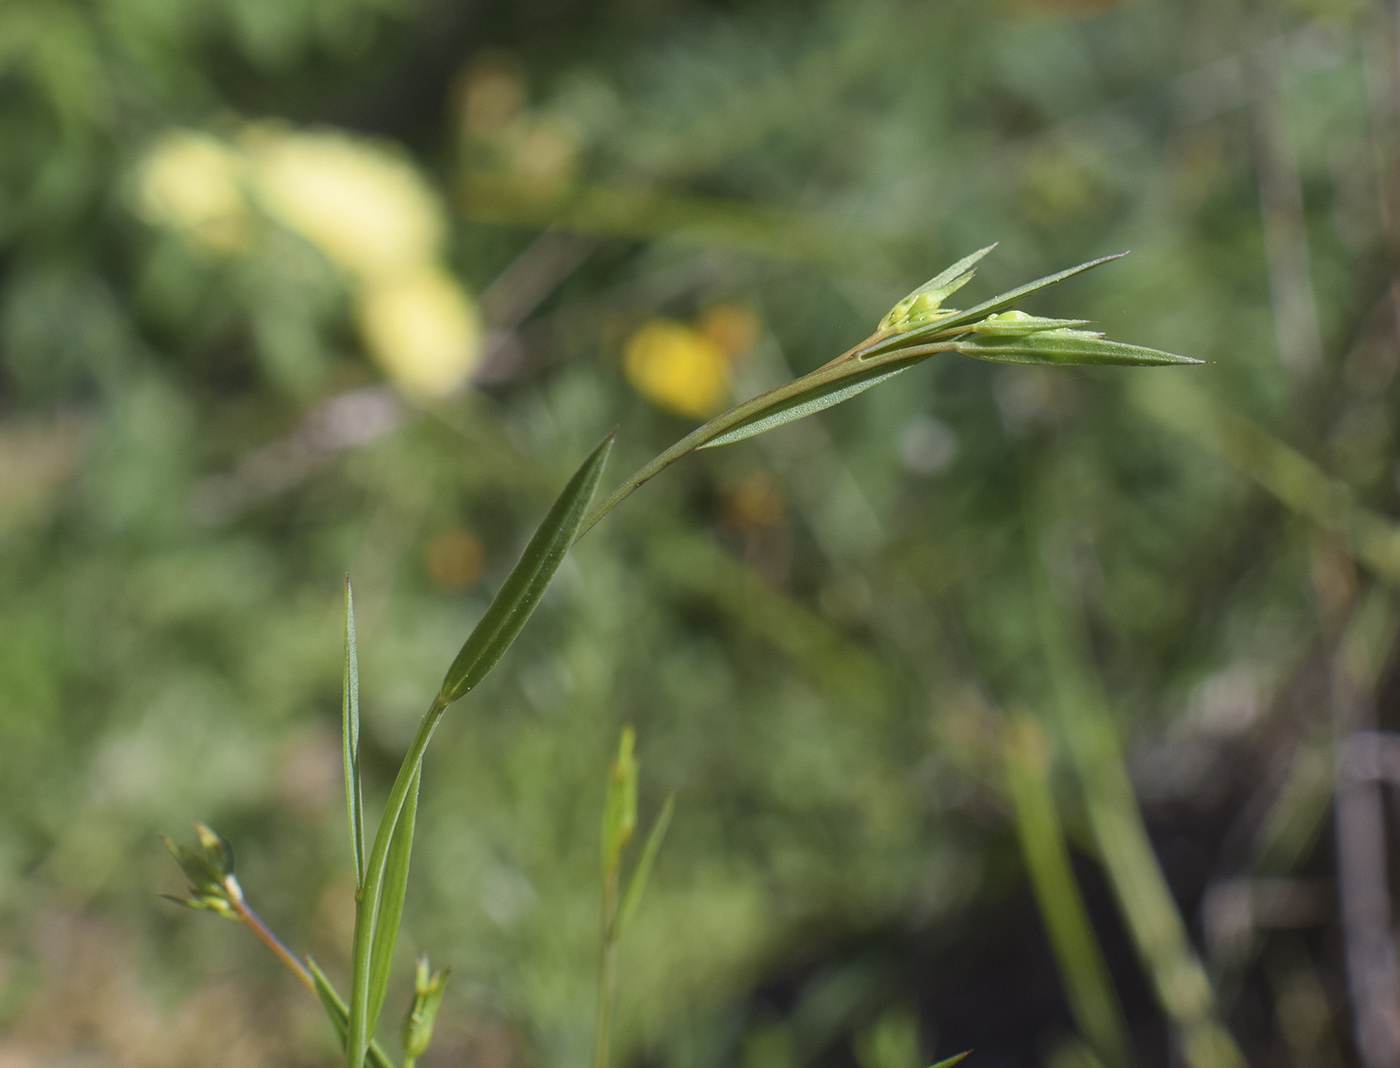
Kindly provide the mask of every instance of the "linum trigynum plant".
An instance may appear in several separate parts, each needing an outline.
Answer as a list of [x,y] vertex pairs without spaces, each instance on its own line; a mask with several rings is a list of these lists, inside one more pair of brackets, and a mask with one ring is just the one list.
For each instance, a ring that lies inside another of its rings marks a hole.
[[[200,848],[195,851],[165,840],[191,883],[189,897],[173,899],[242,922],[319,998],[344,1049],[347,1068],[395,1068],[396,1062],[375,1039],[402,914],[425,750],[444,712],[485,677],[518,635],[572,544],[643,483],[692,451],[736,442],[835,405],[939,353],[956,352],[995,362],[1065,365],[1101,364],[1150,365],[1200,363],[1190,358],[1110,340],[1082,328],[1086,321],[1043,318],[1013,308],[1026,296],[1118,257],[1110,255],[1040,279],[961,311],[942,307],[945,300],[972,279],[976,263],[992,250],[989,246],[960,261],[898,302],[868,338],[815,371],[736,406],[704,424],[638,470],[589,511],[612,444],[611,433],[587,457],[551,507],[505,582],[453,661],[421,721],[391,789],[373,842],[366,842],[360,777],[358,672],[352,596],[347,580],[342,730],[347,807],[356,884],[351,986],[348,1000],[337,991],[310,957],[298,958],[252,911],[234,874],[231,847],[208,827],[197,823]],[[631,728],[625,730],[610,774],[602,832],[602,939],[594,1068],[608,1068],[614,949],[638,903],[670,816],[669,800],[655,823],[625,889],[619,897],[621,858],[636,825],[636,766]],[[419,963],[401,1034],[403,1068],[410,1068],[428,1045],[448,970],[433,972],[424,957]]]

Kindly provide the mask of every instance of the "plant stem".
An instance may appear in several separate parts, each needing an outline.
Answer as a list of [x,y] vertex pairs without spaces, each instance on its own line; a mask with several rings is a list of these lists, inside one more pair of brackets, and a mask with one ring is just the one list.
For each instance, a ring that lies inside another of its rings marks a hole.
[[592,1068],[608,1068],[612,1006],[615,980],[616,926],[617,870],[605,872],[602,913],[602,951],[600,957],[598,999],[594,1054]]
[[296,976],[309,989],[315,992],[315,984],[308,970],[290,950],[247,904],[240,892],[230,891],[228,900],[232,908],[239,918]]
[[390,792],[367,865],[366,878],[358,896],[352,962],[352,983],[347,1030],[347,1068],[359,1068],[369,1046],[373,1021],[369,1020],[369,985],[370,955],[382,892],[387,857],[394,827],[400,817],[415,773],[431,737],[448,704],[439,693],[423,717]]

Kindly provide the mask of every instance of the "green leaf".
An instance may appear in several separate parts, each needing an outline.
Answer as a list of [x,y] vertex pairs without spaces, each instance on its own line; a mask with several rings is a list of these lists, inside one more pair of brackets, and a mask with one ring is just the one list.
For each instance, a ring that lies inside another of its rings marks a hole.
[[1012,290],[1005,292],[948,319],[939,321],[936,325],[940,332],[980,321],[995,313],[1006,310],[1026,296],[1075,276],[1103,264],[1127,256],[1127,251],[1098,258],[1050,275],[1045,276]]
[[873,374],[861,375],[858,367],[851,365],[852,373],[843,375],[831,382],[820,383],[789,398],[780,400],[701,445],[700,448],[710,448],[734,443],[819,412],[842,402],[890,378],[913,365],[912,361],[891,370],[881,370]]
[[943,301],[951,294],[964,286],[974,275],[974,266],[997,246],[993,243],[964,258],[910,293],[893,307],[880,322],[877,329],[881,331],[922,323],[938,311]]
[[363,1058],[378,1015],[371,1012],[372,959],[381,957],[375,950],[382,901],[385,897],[386,876],[397,827],[411,792],[416,803],[418,773],[426,747],[447,706],[478,684],[509,647],[532,612],[579,530],[607,459],[615,434],[609,434],[583,463],[549,510],[518,562],[449,669],[440,690],[422,719],[396,776],[369,855],[364,883],[357,897],[347,1038],[347,1068],[356,1068]]
[[384,889],[376,922],[370,958],[370,1009],[371,1031],[381,1012],[387,989],[393,954],[401,921],[408,877],[411,852],[416,823],[416,813],[421,781],[421,763],[414,775],[407,798],[393,831],[384,876]]
[[892,352],[868,363],[851,358],[859,347],[813,372],[754,397],[702,425],[642,467],[613,491],[583,521],[575,538],[581,537],[630,494],[673,463],[696,450],[736,442],[832,406],[941,351],[951,351],[951,344],[941,343],[911,351]]
[[659,849],[668,828],[674,809],[674,795],[670,795],[666,800],[649,834],[641,855],[631,877],[621,903],[615,925],[615,938],[620,938],[637,908],[644,892]]
[[353,601],[353,591],[348,575],[345,584],[345,664],[343,676],[342,726],[343,759],[349,827],[352,842],[357,890],[362,886],[365,873],[365,846],[359,748],[360,744],[359,673]]
[[930,1068],[951,1068],[969,1056],[972,1051],[969,1050],[936,1063]]
[[1001,337],[962,336],[956,340],[956,351],[985,360],[1012,363],[1061,365],[1105,364],[1129,365],[1199,364],[1203,361],[1158,350],[1109,340],[1097,333],[1066,329],[1059,329],[1021,336]]
[[[344,1001],[314,960],[308,955],[305,960],[314,983],[316,993],[332,1025],[343,1048],[345,1045],[348,1021],[348,1011]],[[377,1042],[373,1042],[370,1046],[367,1059],[374,1068],[396,1068]]]
[[444,702],[450,704],[478,684],[505,652],[535,608],[563,558],[585,516],[612,446],[615,432],[607,436],[581,466],[560,495],[527,546],[521,558],[448,670],[441,691]]

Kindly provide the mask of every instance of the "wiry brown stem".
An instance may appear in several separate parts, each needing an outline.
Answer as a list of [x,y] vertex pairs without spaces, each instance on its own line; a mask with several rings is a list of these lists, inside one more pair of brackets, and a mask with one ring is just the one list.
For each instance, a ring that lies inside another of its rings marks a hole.
[[315,992],[315,984],[308,970],[291,951],[246,903],[240,890],[236,885],[229,887],[228,900],[233,910],[241,921],[286,965],[307,988]]

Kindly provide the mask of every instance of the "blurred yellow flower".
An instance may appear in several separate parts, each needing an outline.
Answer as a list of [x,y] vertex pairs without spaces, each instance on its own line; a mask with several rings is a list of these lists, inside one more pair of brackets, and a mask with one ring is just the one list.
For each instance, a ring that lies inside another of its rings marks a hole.
[[363,288],[356,300],[360,331],[371,354],[400,389],[412,396],[426,400],[450,394],[463,384],[478,364],[480,352],[480,325],[477,310],[466,292],[452,276],[436,266],[425,265],[396,277],[374,281]]
[[246,140],[253,183],[267,212],[317,245],[334,262],[363,282],[390,278],[435,261],[445,228],[444,212],[439,200],[410,163],[384,148],[333,131],[295,132],[263,128],[252,130]]
[[212,251],[228,254],[244,250],[249,240],[248,212],[242,189],[244,178],[244,162],[234,150],[210,135],[189,131],[171,131],[158,142],[140,165],[138,177],[139,213],[149,222],[182,230]]
[[627,342],[624,351],[624,371],[630,383],[651,401],[675,413],[700,418],[714,414],[728,397],[730,364],[724,351],[709,337],[681,323],[663,319],[653,319],[642,326]]

